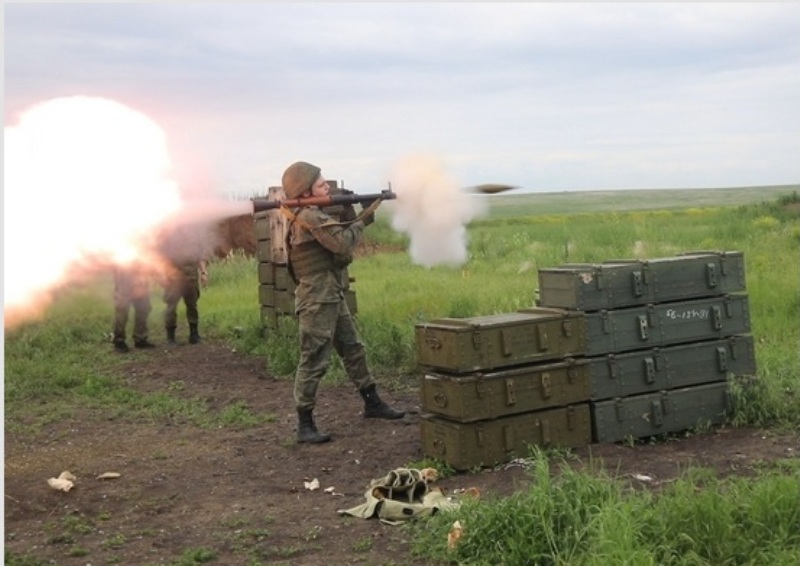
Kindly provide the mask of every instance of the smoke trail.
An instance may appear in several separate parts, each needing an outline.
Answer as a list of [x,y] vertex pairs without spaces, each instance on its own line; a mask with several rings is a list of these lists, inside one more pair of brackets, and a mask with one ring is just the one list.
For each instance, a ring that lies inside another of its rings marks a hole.
[[485,214],[487,210],[485,202],[461,190],[458,183],[446,174],[440,162],[433,156],[408,156],[396,164],[392,178],[392,188],[398,195],[393,204],[392,226],[397,231],[408,234],[410,238],[410,255],[414,263],[428,267],[439,265],[460,266],[468,260],[466,225],[472,220]]

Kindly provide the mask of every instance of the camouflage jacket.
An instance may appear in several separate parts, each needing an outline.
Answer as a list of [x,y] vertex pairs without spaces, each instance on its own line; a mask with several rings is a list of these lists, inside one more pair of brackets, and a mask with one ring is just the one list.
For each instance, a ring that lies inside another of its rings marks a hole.
[[343,224],[316,206],[295,210],[296,219],[290,222],[288,242],[289,248],[315,241],[334,255],[334,268],[328,270],[299,277],[298,285],[295,291],[296,306],[299,310],[304,304],[336,302],[343,300],[346,281],[344,268],[352,261],[353,253],[360,240],[364,225],[361,221]]

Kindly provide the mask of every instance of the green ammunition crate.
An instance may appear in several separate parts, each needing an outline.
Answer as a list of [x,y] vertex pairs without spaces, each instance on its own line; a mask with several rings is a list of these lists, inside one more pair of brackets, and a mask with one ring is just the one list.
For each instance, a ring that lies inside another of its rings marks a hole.
[[294,314],[295,306],[294,294],[286,290],[277,289],[274,285],[259,285],[259,286],[259,295],[260,305],[274,308],[278,314]]
[[585,349],[585,333],[583,314],[559,309],[531,309],[525,312],[508,313],[467,318],[443,318],[415,325],[415,336],[418,365],[423,368],[431,368],[454,373],[472,372],[559,359],[569,356],[582,355]]
[[253,226],[255,238],[258,241],[270,240],[271,236],[270,229],[269,212],[263,212],[254,214]]
[[272,328],[276,328],[278,324],[278,315],[273,307],[269,306],[264,306],[262,305],[260,309],[260,315],[262,327]]
[[275,285],[262,285],[264,284],[258,286],[258,304],[264,307],[270,307],[275,308]]
[[275,281],[277,264],[270,261],[260,261],[258,264],[258,279],[260,284],[274,285]]
[[288,265],[284,264],[276,264],[275,273],[275,285],[276,289],[286,290],[293,294],[297,286],[289,271]]
[[256,242],[256,257],[259,262],[268,262],[272,261],[272,248],[270,240],[261,240]]
[[[259,283],[273,285],[277,288],[287,290],[294,292],[297,286],[290,274],[287,263],[277,263],[270,261],[260,261],[258,264],[258,275]],[[350,289],[351,278],[348,275],[345,269],[344,284],[344,289]]]
[[278,329],[281,324],[287,319],[295,319],[294,314],[280,313],[276,311],[274,307],[266,306],[262,306],[260,311],[261,315],[261,323],[263,328],[271,329],[273,330]]
[[497,419],[467,423],[461,423],[431,415],[423,415],[421,421],[422,446],[424,455],[445,462],[456,470],[466,470],[478,467],[488,467],[507,462],[518,457],[528,457],[531,446],[548,447],[576,447],[590,444],[592,435],[590,412],[588,402],[570,406],[507,416]]
[[752,335],[736,335],[728,338],[646,350],[588,358],[591,362],[589,367],[591,400],[598,400],[635,395],[725,380],[731,376],[755,375],[756,369],[754,342]]
[[750,332],[749,306],[747,293],[715,297],[585,313],[585,355],[590,357],[610,353],[616,353],[721,338]]
[[490,373],[476,373],[455,376],[430,372],[423,373],[420,384],[423,412],[437,415],[459,422],[471,422],[589,401],[589,360],[569,359],[558,363],[529,365]]
[[597,264],[567,264],[554,268],[538,269],[538,305],[543,307],[577,309],[588,312],[592,311],[729,294],[745,290],[745,270],[743,253],[736,251],[723,252],[689,252],[677,256],[647,260],[613,260]]
[[641,438],[668,433],[676,433],[699,426],[716,425],[724,423],[732,407],[732,400],[727,382],[720,382],[691,387],[601,401],[591,403],[593,438],[597,443],[612,443],[631,438]]
[[274,285],[260,284],[259,287],[259,303],[261,306],[265,306],[273,308],[275,307],[275,289]]
[[[295,286],[290,289],[280,289],[277,284],[273,285],[261,284],[259,287],[259,302],[261,306],[273,308],[279,314],[295,314],[295,301],[294,292]],[[351,289],[344,289],[345,300],[352,315],[356,315],[358,311],[357,306],[357,300],[355,291]]]

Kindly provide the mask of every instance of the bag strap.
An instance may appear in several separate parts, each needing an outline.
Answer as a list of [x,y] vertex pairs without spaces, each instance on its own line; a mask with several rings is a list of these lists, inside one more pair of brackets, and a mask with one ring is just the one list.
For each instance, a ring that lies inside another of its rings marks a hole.
[[281,205],[279,209],[282,214],[291,222],[297,221],[302,227],[311,232],[315,230],[332,226],[347,226],[355,222],[360,221],[369,215],[374,213],[380,205],[383,199],[378,199],[374,201],[355,218],[355,219],[347,221],[333,221],[327,222],[318,226],[312,226],[298,217],[293,211],[284,205]]

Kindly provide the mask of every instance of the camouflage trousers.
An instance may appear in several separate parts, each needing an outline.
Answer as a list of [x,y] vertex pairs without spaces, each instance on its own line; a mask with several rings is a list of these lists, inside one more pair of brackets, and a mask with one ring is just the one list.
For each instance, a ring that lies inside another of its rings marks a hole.
[[170,282],[165,288],[164,295],[165,306],[164,315],[165,328],[174,328],[177,326],[178,316],[177,312],[178,304],[182,299],[184,303],[186,312],[186,319],[189,324],[197,324],[199,321],[199,312],[198,305],[200,294],[200,289],[197,281],[180,278]]
[[151,310],[150,296],[146,296],[135,298],[125,298],[117,297],[115,307],[115,318],[113,332],[113,336],[114,342],[125,342],[126,338],[126,330],[130,309],[133,308],[134,314],[134,322],[132,335],[135,341],[140,341],[147,340],[148,336],[148,317]]
[[367,366],[365,348],[359,337],[352,317],[345,301],[341,300],[337,303],[314,303],[305,305],[298,313],[300,344],[300,358],[295,377],[294,396],[297,409],[301,410],[314,408],[316,401],[316,391],[330,364],[333,349],[339,354],[349,378],[359,390],[363,389],[374,383]]

